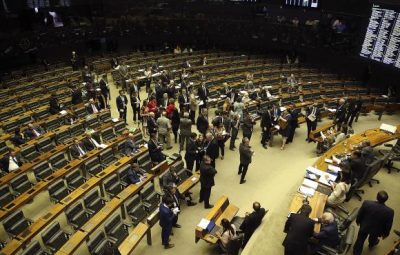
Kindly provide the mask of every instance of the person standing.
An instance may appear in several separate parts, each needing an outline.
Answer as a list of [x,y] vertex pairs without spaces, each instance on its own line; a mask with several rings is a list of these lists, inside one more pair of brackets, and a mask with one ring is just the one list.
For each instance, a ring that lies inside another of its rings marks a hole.
[[201,102],[201,105],[199,105],[199,110],[200,112],[203,108],[207,108],[207,103],[209,94],[209,90],[206,86],[205,82],[203,81],[198,89],[197,94],[198,95]]
[[197,103],[196,99],[193,93],[190,94],[189,103],[189,115],[193,125],[194,123],[195,125],[195,117],[196,113]]
[[211,160],[211,164],[215,169],[215,161],[219,156],[219,147],[217,142],[215,138],[211,133],[207,133],[206,135],[205,148],[205,154],[209,156]]
[[341,128],[344,122],[345,122],[346,116],[346,111],[345,102],[346,102],[344,98],[342,98],[339,100],[339,104],[336,110],[335,116],[334,119],[334,123],[336,124],[337,128],[337,130],[341,130]]
[[159,140],[160,143],[166,144],[166,149],[168,150],[172,148],[171,143],[171,139],[170,135],[171,129],[171,122],[167,117],[167,115],[165,111],[164,110],[161,117],[157,119],[158,130]]
[[250,141],[252,135],[254,123],[255,123],[252,119],[249,113],[247,112],[245,112],[245,115],[243,120],[242,129],[243,133],[243,137],[247,137]]
[[354,119],[355,118],[357,123],[358,116],[360,112],[362,107],[362,102],[361,97],[362,96],[358,95],[357,100],[353,99],[350,102],[348,109],[348,113],[346,117],[346,123],[348,123],[348,126],[351,127]]
[[242,142],[239,147],[240,161],[239,167],[238,174],[241,174],[240,184],[242,184],[246,182],[245,178],[248,168],[249,165],[252,161],[252,157],[254,154],[254,152],[249,144],[249,139],[246,137],[245,136],[242,140]]
[[201,185],[200,192],[200,196],[199,203],[202,203],[204,200],[204,207],[205,209],[209,209],[213,207],[209,202],[212,187],[215,185],[214,178],[214,177],[217,172],[215,168],[211,165],[211,158],[207,155],[206,154],[203,158],[203,162],[201,163],[200,170],[200,181]]
[[261,121],[262,137],[261,143],[264,148],[267,149],[268,142],[269,142],[272,124],[272,120],[270,112],[270,111],[269,107],[267,110],[263,111],[261,119]]
[[261,223],[266,211],[264,208],[262,208],[259,202],[254,202],[253,205],[253,210],[255,210],[251,213],[246,213],[246,215],[241,225],[240,224],[240,228],[244,233],[244,237],[242,245],[242,248],[244,248],[254,232],[258,227]]
[[179,151],[181,151],[184,149],[185,143],[187,144],[192,133],[191,129],[192,123],[192,122],[189,118],[189,114],[188,112],[184,112],[183,117],[180,121],[179,130],[180,128],[180,147]]
[[170,243],[169,241],[172,230],[173,225],[177,214],[179,210],[175,209],[173,209],[173,200],[168,196],[163,196],[162,199],[162,203],[160,204],[159,211],[159,215],[160,219],[159,223],[161,227],[162,231],[161,229],[162,246],[163,244],[165,249],[173,248],[174,244]]
[[307,132],[307,136],[306,141],[311,142],[311,141],[309,138],[310,132],[315,130],[317,126],[317,122],[319,114],[319,111],[315,102],[312,106],[307,108],[306,111],[306,116]]
[[178,141],[178,132],[180,125],[180,120],[181,122],[180,115],[177,108],[175,108],[172,112],[172,113],[171,119],[172,131],[174,135],[174,142],[177,143]]
[[110,95],[110,91],[109,86],[107,83],[107,76],[105,73],[102,77],[102,78],[99,83],[100,88],[101,92],[101,93],[105,99],[105,101],[106,107],[109,107],[109,100],[111,99]]
[[312,210],[311,206],[307,204],[303,204],[301,208],[299,213],[294,213],[290,214],[285,224],[284,231],[287,234],[282,244],[284,247],[284,255],[307,255],[308,251],[308,240],[313,236],[314,232],[314,226],[315,222],[309,218],[309,216]]
[[131,105],[133,113],[133,122],[136,123],[136,121],[140,119],[140,100],[137,93],[132,90],[131,91],[130,97],[131,101]]
[[235,113],[233,117],[233,119],[231,125],[231,131],[230,146],[230,150],[234,150],[235,147],[236,149],[235,142],[235,141],[237,137],[240,125],[240,122],[239,115]]
[[377,201],[364,201],[361,207],[358,212],[356,223],[360,226],[357,238],[353,248],[353,255],[361,255],[362,253],[364,243],[366,238],[368,237],[369,244],[369,248],[376,246],[379,242],[379,237],[382,237],[384,239],[389,235],[391,230],[393,221],[394,213],[393,209],[385,205],[385,203],[388,199],[388,194],[384,191],[379,191],[377,194]]
[[127,107],[127,103],[128,101],[127,97],[123,94],[123,90],[119,90],[119,95],[116,99],[117,108],[118,110],[120,119],[123,119],[125,122],[126,124]]
[[192,132],[189,139],[187,139],[186,148],[185,158],[186,164],[186,168],[190,170],[191,171],[193,171],[194,164],[198,153],[198,150],[196,142],[197,134]]
[[200,115],[198,116],[196,124],[198,130],[204,137],[209,127],[209,123],[207,115],[207,109],[204,109],[200,111]]

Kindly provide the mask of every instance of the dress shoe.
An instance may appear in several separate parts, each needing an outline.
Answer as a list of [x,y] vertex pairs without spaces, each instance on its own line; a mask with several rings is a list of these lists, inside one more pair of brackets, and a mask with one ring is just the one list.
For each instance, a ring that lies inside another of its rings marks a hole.
[[231,151],[235,151],[234,148],[230,148]]
[[246,181],[247,180],[244,180],[240,181],[240,184],[244,184]]
[[400,231],[399,230],[395,230],[393,231],[396,235],[400,236]]
[[205,209],[209,209],[213,208],[214,205],[210,204],[210,205],[204,207]]
[[173,149],[172,148],[172,146],[168,147],[167,146],[167,150]]
[[238,174],[239,175],[243,172],[239,171]]
[[205,200],[200,199],[199,198],[199,203],[201,203]]
[[174,224],[173,227],[177,228],[181,228],[181,225],[179,224]]
[[173,244],[167,244],[169,245],[164,245],[164,248],[167,249],[173,248],[175,245]]
[[372,248],[379,244],[379,239],[376,239],[378,240],[374,243],[372,245],[370,242],[368,246],[370,250]]
[[190,201],[187,203],[187,206],[195,206],[197,203]]
[[267,145],[264,145],[263,147],[264,149],[268,149]]

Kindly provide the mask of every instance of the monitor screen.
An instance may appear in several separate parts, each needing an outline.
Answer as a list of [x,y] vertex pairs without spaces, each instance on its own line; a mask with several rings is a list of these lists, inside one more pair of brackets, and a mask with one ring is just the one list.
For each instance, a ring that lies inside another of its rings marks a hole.
[[318,8],[320,4],[320,0],[284,0],[286,6],[290,6],[306,8]]
[[362,47],[361,48],[360,56],[366,58],[376,61],[399,68],[400,68],[400,54],[399,50],[400,42],[400,14],[399,10],[395,10],[394,8],[386,7],[379,5],[373,5],[372,11]]

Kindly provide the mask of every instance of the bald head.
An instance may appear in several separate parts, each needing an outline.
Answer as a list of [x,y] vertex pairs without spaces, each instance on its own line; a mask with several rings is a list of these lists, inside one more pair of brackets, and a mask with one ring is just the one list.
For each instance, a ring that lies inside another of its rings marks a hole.
[[321,218],[322,222],[326,224],[329,224],[334,222],[334,218],[333,214],[329,212],[325,212],[325,214],[324,212]]

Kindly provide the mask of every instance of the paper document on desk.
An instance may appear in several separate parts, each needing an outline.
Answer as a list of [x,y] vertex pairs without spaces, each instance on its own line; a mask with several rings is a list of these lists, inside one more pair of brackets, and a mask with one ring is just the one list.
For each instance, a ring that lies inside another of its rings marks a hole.
[[62,115],[63,116],[67,114],[67,111],[63,110],[59,112],[61,116]]
[[103,149],[108,147],[108,145],[104,144],[100,144],[99,147]]
[[332,159],[335,163],[336,161],[336,164],[340,164],[341,162],[341,160],[334,155],[333,154]]
[[334,162],[332,161],[334,160],[330,159],[325,158],[325,162],[331,164]]
[[328,170],[329,170],[337,174],[337,173],[341,171],[341,168],[337,166],[332,165],[328,165]]
[[317,189],[318,185],[318,183],[314,181],[308,179],[304,179],[302,185],[303,186],[308,187],[313,189]]
[[193,182],[195,182],[197,179],[197,177],[192,177],[191,180]]
[[335,181],[337,178],[337,176],[333,174],[328,173],[324,171],[322,171],[314,167],[310,166],[306,168],[307,172],[308,172],[317,176],[319,176],[318,182],[327,185],[329,185],[329,181]]
[[397,127],[395,126],[383,123],[382,123],[380,127],[380,130],[382,130],[393,134],[396,133]]
[[327,110],[330,112],[335,113],[336,111],[336,109],[328,108]]
[[207,229],[208,224],[209,226],[210,221],[206,219],[203,218],[197,226],[203,229]]
[[299,190],[298,191],[303,194],[307,196],[313,196],[315,192],[315,189],[309,188],[304,186],[300,186]]

